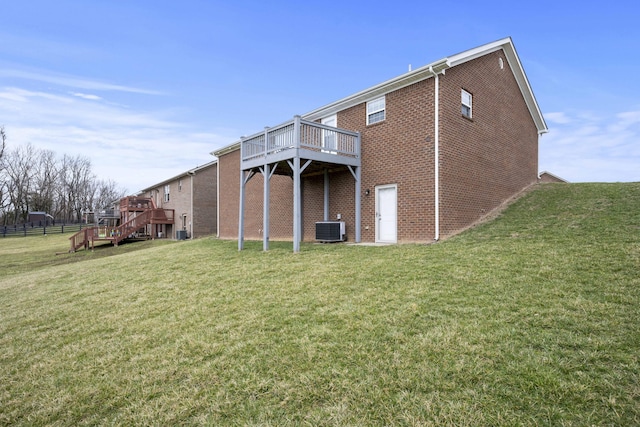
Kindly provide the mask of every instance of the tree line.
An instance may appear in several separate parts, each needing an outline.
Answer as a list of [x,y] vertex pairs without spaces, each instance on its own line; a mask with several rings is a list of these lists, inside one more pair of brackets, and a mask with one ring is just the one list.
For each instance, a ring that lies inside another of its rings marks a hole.
[[0,127],[0,225],[20,224],[27,221],[28,213],[36,211],[45,212],[52,216],[55,220],[69,223],[82,221],[84,212],[93,212],[110,206],[115,201],[125,196],[126,192],[113,181],[100,179],[93,173],[90,159],[81,155],[73,156],[67,154],[59,155],[50,150],[40,149],[28,144],[9,149],[7,145],[7,137],[4,127]]

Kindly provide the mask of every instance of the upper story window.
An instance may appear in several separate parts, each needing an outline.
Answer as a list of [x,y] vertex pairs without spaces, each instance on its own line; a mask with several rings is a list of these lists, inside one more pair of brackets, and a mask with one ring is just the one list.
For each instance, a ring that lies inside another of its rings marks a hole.
[[182,180],[179,180],[178,185],[178,191],[181,192],[182,188]]
[[376,99],[367,102],[367,125],[379,122],[385,120],[385,95]]
[[165,185],[164,188],[164,200],[165,202],[169,202],[170,198],[170,185]]
[[462,115],[468,118],[472,118],[472,97],[471,93],[468,92],[463,89],[461,91],[461,109]]

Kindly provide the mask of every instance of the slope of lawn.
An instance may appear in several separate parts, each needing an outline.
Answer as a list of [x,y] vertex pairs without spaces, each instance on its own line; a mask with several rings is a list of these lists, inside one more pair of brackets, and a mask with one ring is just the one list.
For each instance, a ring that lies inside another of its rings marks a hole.
[[0,265],[13,265],[0,270],[0,425],[252,425],[275,426],[298,425],[492,425],[640,425],[640,183],[543,185],[514,204],[495,220],[436,245],[363,246],[303,244],[301,254],[292,254],[291,243],[272,243],[272,251],[261,252],[262,242],[251,242],[239,254],[236,242],[207,239],[179,242],[149,242],[74,254],[54,255],[67,249],[67,239],[38,237],[0,241]]

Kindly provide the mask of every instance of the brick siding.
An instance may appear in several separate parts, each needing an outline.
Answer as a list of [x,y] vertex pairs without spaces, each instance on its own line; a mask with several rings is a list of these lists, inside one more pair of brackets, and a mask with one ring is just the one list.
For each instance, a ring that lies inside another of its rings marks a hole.
[[[446,70],[446,74],[440,76],[440,234],[445,237],[471,224],[537,179],[537,130],[506,59],[502,59],[505,68],[498,67],[502,51],[498,51]],[[435,139],[434,110],[434,77],[386,94],[386,117],[384,121],[367,126],[365,102],[337,113],[337,127],[361,132],[362,171],[361,194],[361,234],[363,242],[375,241],[375,186],[397,184],[397,238],[399,242],[431,242],[435,237],[434,144]],[[237,238],[238,228],[240,151],[236,150],[219,157],[220,189],[220,238]],[[355,238],[355,180],[346,168],[337,166],[330,174],[329,220],[336,220],[338,213],[346,223],[348,241]],[[274,175],[271,184],[271,239],[292,239],[292,178]],[[303,240],[315,240],[315,222],[323,220],[324,174],[317,174],[302,177],[303,215]],[[246,186],[245,236],[248,240],[262,238],[263,177],[258,173]],[[473,119],[469,120],[461,115],[461,87],[473,94]]]
[[[502,51],[497,51],[447,70],[445,75],[440,78],[441,103],[440,116],[441,129],[440,138],[440,215],[441,235],[446,236],[468,226],[512,196],[537,180],[538,138],[536,127]],[[473,118],[469,120],[462,115],[460,95],[461,87],[473,95]],[[499,67],[501,57],[504,68]]]
[[[186,215],[186,228],[191,237],[195,238],[217,234],[217,171],[218,165],[214,163],[196,171],[192,178],[188,173],[145,192],[146,196],[153,198],[159,208],[174,209],[174,224],[163,225],[162,230],[168,238],[176,238],[176,230],[183,230],[183,215]],[[164,191],[165,185],[169,185],[169,201],[164,201]],[[192,211],[191,188],[193,182],[193,213]]]
[[192,218],[193,236],[194,238],[217,234],[217,163],[211,166],[197,171],[193,177],[194,194]]

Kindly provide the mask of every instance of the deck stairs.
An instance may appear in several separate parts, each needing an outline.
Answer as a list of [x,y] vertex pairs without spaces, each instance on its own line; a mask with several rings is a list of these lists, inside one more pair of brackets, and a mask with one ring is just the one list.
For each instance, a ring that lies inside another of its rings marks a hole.
[[[111,241],[115,247],[121,242],[126,239],[142,236],[147,236],[146,230],[148,225],[163,224],[174,224],[174,209],[169,209],[157,208],[151,199],[127,197],[120,201],[120,209],[121,217],[124,222],[116,226],[100,225],[83,229],[69,238],[70,242],[70,252],[74,252],[83,247],[86,249],[93,248],[95,241]],[[152,234],[151,238],[157,237]]]

